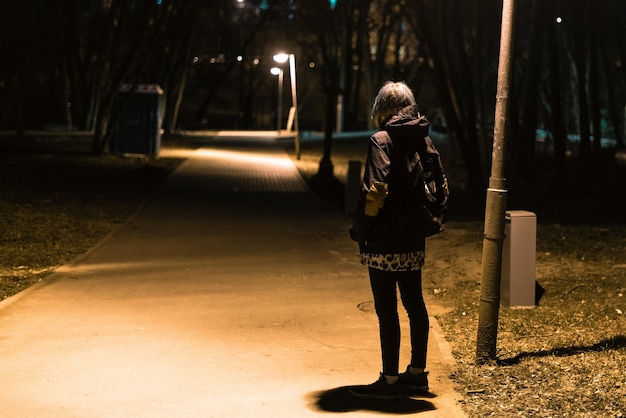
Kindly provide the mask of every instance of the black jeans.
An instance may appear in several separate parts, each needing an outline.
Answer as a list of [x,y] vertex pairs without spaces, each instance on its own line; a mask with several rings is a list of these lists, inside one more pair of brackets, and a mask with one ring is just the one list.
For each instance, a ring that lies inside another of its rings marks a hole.
[[399,365],[400,337],[400,325],[399,321],[396,286],[399,288],[402,302],[408,314],[410,325],[411,357],[411,366],[418,368],[425,368],[429,330],[429,319],[422,292],[421,270],[411,271],[386,271],[369,268],[370,282],[374,298],[375,308],[379,321],[380,337],[382,356],[383,375],[398,375]]

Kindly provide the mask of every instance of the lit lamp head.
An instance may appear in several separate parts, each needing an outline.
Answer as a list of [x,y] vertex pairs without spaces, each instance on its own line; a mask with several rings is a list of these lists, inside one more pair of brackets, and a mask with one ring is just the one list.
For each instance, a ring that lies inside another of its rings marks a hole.
[[274,61],[278,63],[285,63],[289,59],[289,55],[285,53],[280,53],[273,56]]
[[277,67],[273,67],[270,69],[270,73],[275,76],[280,74],[281,69]]

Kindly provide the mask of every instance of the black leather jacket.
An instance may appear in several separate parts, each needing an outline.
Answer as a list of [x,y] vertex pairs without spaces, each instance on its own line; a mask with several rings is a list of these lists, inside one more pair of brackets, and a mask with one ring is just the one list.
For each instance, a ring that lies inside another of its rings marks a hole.
[[[422,155],[429,153],[439,155],[432,141],[428,136],[429,126],[428,120],[417,112],[417,106],[410,106],[403,109],[388,120],[380,130],[371,137],[361,191],[361,197],[355,213],[351,237],[359,242],[360,252],[365,253],[394,254],[422,250],[426,247],[424,234],[406,227],[400,220],[406,215],[406,203],[402,198],[408,194],[406,188],[410,186],[406,180],[409,170],[407,166],[417,151]],[[375,181],[386,183],[390,192],[376,216],[369,216],[365,214],[366,197],[370,188]]]

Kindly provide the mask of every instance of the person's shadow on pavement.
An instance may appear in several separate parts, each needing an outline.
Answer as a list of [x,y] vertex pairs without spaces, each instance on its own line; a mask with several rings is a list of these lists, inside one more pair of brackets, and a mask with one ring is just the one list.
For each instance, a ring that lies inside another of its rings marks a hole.
[[[359,410],[377,411],[386,413],[405,414],[436,410],[435,406],[429,401],[407,397],[395,400],[388,400],[366,399],[354,396],[349,390],[358,386],[345,386],[320,392],[316,392],[311,395],[313,407],[320,410],[328,412],[353,412]],[[420,397],[432,398],[437,396],[429,392],[423,392]]]

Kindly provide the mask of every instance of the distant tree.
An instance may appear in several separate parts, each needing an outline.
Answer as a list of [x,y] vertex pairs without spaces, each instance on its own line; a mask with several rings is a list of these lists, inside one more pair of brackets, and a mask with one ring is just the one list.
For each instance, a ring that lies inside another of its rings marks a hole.
[[517,56],[521,62],[519,74],[519,108],[520,115],[512,114],[512,120],[520,121],[518,129],[512,129],[512,139],[511,150],[516,157],[511,159],[515,169],[523,177],[528,177],[532,171],[531,169],[534,155],[540,103],[539,97],[541,76],[545,73],[542,69],[548,67],[541,65],[545,50],[544,33],[546,28],[553,23],[548,2],[537,0],[532,0],[525,20],[520,23],[524,32],[528,34],[525,44],[518,42],[517,46],[519,50]]
[[297,28],[297,43],[305,59],[318,65],[319,81],[326,96],[324,126],[324,138],[323,153],[318,172],[318,178],[333,178],[333,167],[331,159],[332,137],[336,121],[337,109],[337,100],[340,90],[340,70],[343,41],[343,36],[349,36],[342,31],[347,19],[352,19],[350,14],[355,10],[355,0],[339,0],[333,10],[327,1],[311,2],[300,5],[295,16],[296,22],[293,29]]
[[548,83],[549,89],[548,113],[550,116],[546,126],[551,126],[552,138],[554,145],[554,155],[557,172],[564,177],[566,174],[566,156],[567,134],[563,104],[563,94],[561,71],[561,54],[559,50],[556,27],[557,5],[557,0],[546,0],[545,4],[548,14],[552,16],[555,21],[551,22],[547,27],[547,37],[549,76]]
[[[332,135],[338,122],[347,129],[372,128],[368,107],[379,86],[387,79],[404,80],[417,89],[417,96],[444,114],[450,140],[464,163],[471,189],[481,189],[488,162],[493,115],[501,4],[499,0],[474,0],[459,2],[448,0],[338,0],[333,9],[328,1],[300,2],[277,0],[238,3],[231,0],[151,0],[143,2],[116,0],[9,1],[0,15],[0,33],[5,41],[0,44],[0,127],[23,132],[52,123],[94,131],[93,151],[105,152],[118,114],[114,105],[120,84],[157,83],[164,87],[167,104],[163,127],[168,132],[180,125],[181,109],[185,104],[184,122],[203,121],[236,69],[240,70],[239,113],[251,115],[250,103],[261,85],[248,61],[239,66],[237,55],[273,53],[279,44],[298,52],[298,61],[315,63],[316,84],[305,86],[308,92],[321,89],[325,93],[324,145],[319,174],[332,176]],[[555,164],[562,173],[573,158],[567,156],[567,133],[580,136],[578,159],[583,174],[594,164],[604,166],[603,136],[610,135],[623,147],[626,68],[626,3],[620,0],[598,0],[592,5],[583,0],[519,0],[516,60],[510,119],[514,174],[527,178],[537,158],[534,152],[536,127],[547,127],[554,145]],[[220,65],[210,65],[209,57],[220,57]],[[342,111],[337,117],[338,96]]]
[[[157,83],[167,87],[168,103],[172,103],[166,125],[175,122],[186,72],[191,62],[191,45],[201,15],[200,11],[207,8],[204,2],[175,0],[142,2],[129,2],[118,0],[64,0],[57,2],[34,1],[25,2],[11,2],[12,8],[2,14],[4,39],[17,38],[16,42],[8,43],[1,55],[12,57],[0,71],[0,87],[12,91],[0,103],[2,111],[1,125],[13,115],[20,132],[28,125],[39,125],[45,120],[59,121],[64,120],[66,125],[94,131],[93,151],[100,154],[106,150],[117,117],[113,104],[120,84]],[[30,114],[40,118],[35,120],[24,110],[29,105]]]
[[580,138],[579,147],[580,158],[583,166],[589,169],[592,159],[590,136],[589,105],[587,91],[588,63],[587,32],[589,28],[587,1],[582,0],[575,0],[573,9],[571,14],[572,24],[576,27],[570,31],[573,35],[573,61],[576,79],[574,80],[577,95],[576,97],[578,128]]
[[621,110],[626,103],[618,101],[624,96],[619,93],[624,90],[624,72],[626,68],[622,63],[620,51],[623,41],[623,29],[626,23],[626,3],[616,0],[602,0],[601,7],[598,7],[596,23],[599,35],[599,52],[602,69],[600,71],[599,79],[604,81],[603,86],[607,101],[607,118],[610,125],[608,134],[612,134],[615,138],[618,148],[624,147],[624,123]]
[[197,2],[192,1],[179,4],[180,8],[172,11],[178,15],[167,29],[169,35],[163,47],[163,55],[161,59],[161,65],[157,65],[158,74],[155,78],[161,82],[166,98],[166,104],[163,122],[163,128],[166,133],[171,133],[178,125],[179,116],[184,97],[185,91],[193,60],[195,49],[201,40],[200,29],[205,21],[208,20],[208,11]]
[[46,76],[46,49],[50,48],[50,38],[45,29],[48,27],[46,16],[46,2],[42,0],[34,0],[26,2],[5,2],[0,17],[0,58],[3,62],[0,66],[0,125],[9,124],[16,128],[17,136],[22,137],[28,126],[41,120],[39,115],[42,93],[48,92],[49,86],[44,83]]
[[[171,29],[182,29],[185,24],[193,26],[193,22],[187,21],[190,16],[194,16],[199,3],[194,1],[186,2],[181,0],[158,3],[131,3],[120,0],[111,0],[108,8],[101,9],[95,20],[102,28],[93,38],[97,52],[92,58],[93,66],[92,70],[93,82],[92,105],[90,114],[94,119],[94,131],[93,152],[100,153],[105,151],[113,132],[112,128],[120,114],[114,111],[124,107],[124,102],[117,109],[113,108],[117,90],[121,84],[155,83],[164,84],[165,77],[161,70],[167,67],[162,64],[171,59],[181,68],[178,62],[189,63],[189,57],[184,54],[178,54],[178,49],[182,47],[187,39],[174,36],[170,33]],[[180,72],[176,77],[180,79]]]
[[[610,0],[600,0],[592,5],[582,0],[555,4],[555,10],[561,19],[556,36],[558,44],[557,51],[564,51],[560,77],[568,82],[562,96],[568,98],[571,91],[571,99],[565,102],[564,115],[568,132],[578,136],[577,147],[577,179],[590,180],[588,174],[594,168],[606,168],[610,166],[604,157],[605,151],[601,140],[604,132],[603,122],[610,123],[612,127],[612,134],[619,145],[622,137],[621,128],[623,124],[617,109],[623,109],[626,103],[623,98],[624,84],[624,72],[618,70],[621,65],[621,48],[623,33],[622,27],[624,22],[623,13],[625,9],[623,3]],[[559,143],[555,142],[557,165],[563,167],[562,155],[566,150],[567,142],[564,146],[559,138]],[[555,79],[550,85],[554,91],[559,88]],[[557,72],[556,65],[550,69]],[[562,71],[569,67],[571,71]]]
[[[484,181],[479,139],[477,128],[479,117],[477,104],[476,83],[477,77],[473,74],[469,51],[484,45],[475,38],[476,31],[473,22],[467,20],[467,16],[472,16],[471,3],[451,4],[447,1],[429,2],[422,0],[410,0],[413,12],[413,19],[409,22],[417,38],[426,45],[430,65],[434,78],[448,129],[448,135],[458,144],[467,174],[469,187],[476,191],[482,188]],[[487,79],[494,80],[495,68],[490,68],[485,72]],[[477,55],[484,53],[481,49],[476,51]]]
[[[409,27],[409,19],[406,5],[392,0],[375,0],[371,2],[367,26],[367,32],[364,37],[363,50],[364,62],[359,65],[365,68],[366,80],[366,98],[370,103],[383,83],[388,80],[405,81],[413,87],[421,87],[416,80],[426,61],[419,41]],[[372,128],[372,122],[370,118],[368,127]],[[369,113],[369,107],[365,110]],[[416,96],[420,91],[416,91]]]
[[[404,78],[415,54],[411,54],[415,44],[406,40],[412,34],[406,30],[405,10],[397,1],[387,0],[339,0],[333,9],[328,2],[314,2],[298,5],[293,36],[306,59],[318,63],[320,80],[326,98],[324,132],[324,145],[319,174],[323,176],[332,175],[331,151],[332,147],[332,135],[338,123],[348,129],[354,129],[361,126],[360,120],[368,121],[366,127],[372,128],[369,116],[369,104],[384,80],[392,78]],[[337,115],[338,107],[343,110]]]
[[262,10],[255,6],[243,4],[239,8],[232,0],[218,0],[220,5],[214,4],[204,8],[203,13],[205,19],[199,28],[199,32],[196,36],[198,42],[193,46],[197,51],[207,53],[211,56],[219,56],[223,58],[223,62],[218,66],[205,62],[198,62],[199,69],[195,73],[199,80],[204,86],[204,98],[195,110],[194,120],[199,122],[204,119],[211,104],[215,99],[220,89],[224,87],[226,81],[241,64],[238,60],[239,56],[244,56],[248,53],[258,50],[258,41],[265,38],[261,33],[266,27],[269,18],[273,16],[274,9]]

